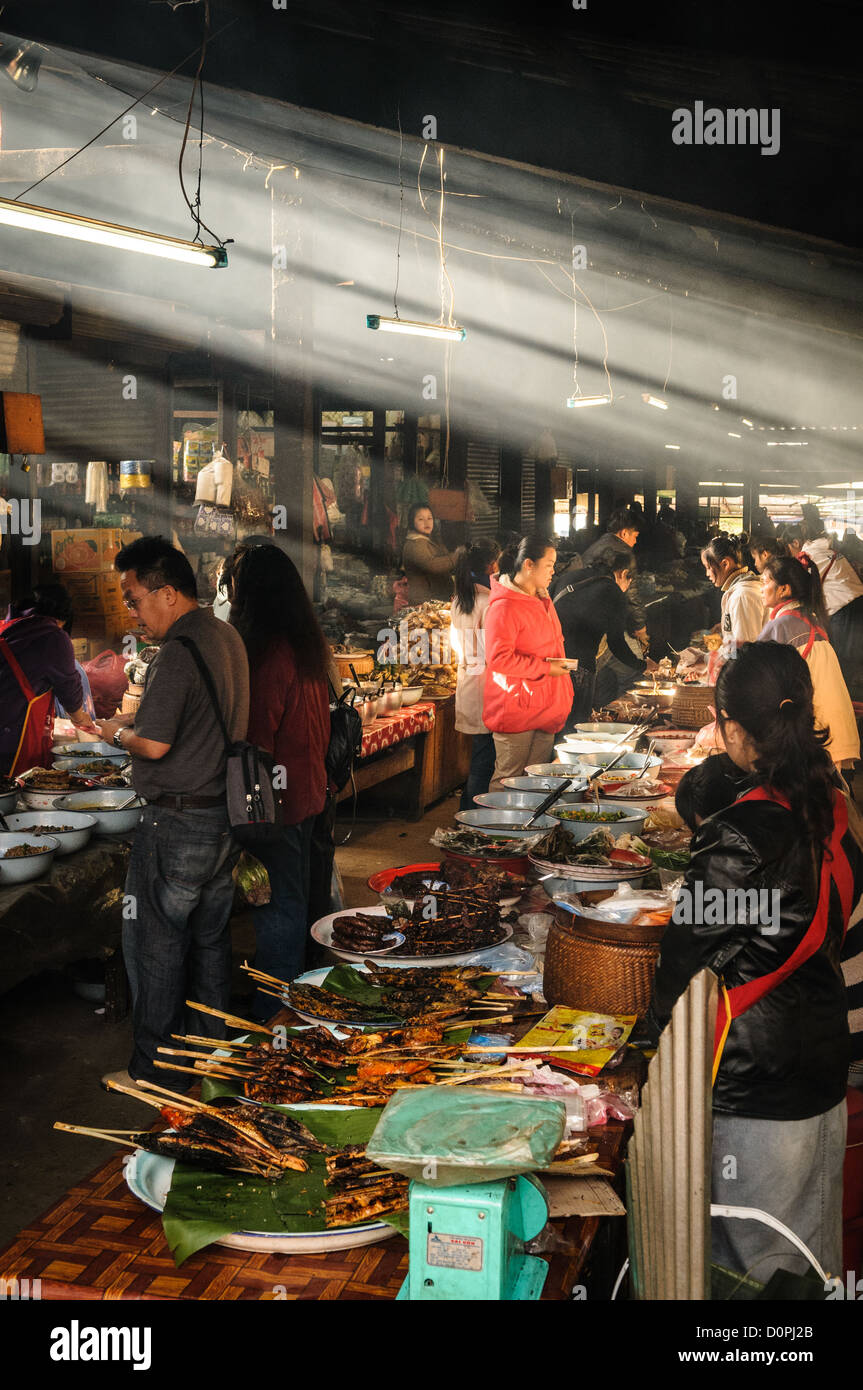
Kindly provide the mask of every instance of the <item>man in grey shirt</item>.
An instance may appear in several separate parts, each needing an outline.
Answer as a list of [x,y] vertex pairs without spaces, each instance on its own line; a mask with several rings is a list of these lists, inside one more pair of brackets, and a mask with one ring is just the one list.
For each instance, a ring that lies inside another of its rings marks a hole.
[[[138,713],[102,722],[101,736],[131,754],[134,789],[147,800],[136,829],[125,889],[123,951],[132,993],[134,1047],[128,1071],[103,1080],[146,1079],[164,1084],[164,1074],[154,1066],[159,1045],[170,1045],[172,1034],[190,1032],[223,1038],[223,1025],[214,1017],[195,1012],[187,1027],[185,998],[226,1011],[230,994],[230,914],[233,898],[232,869],[237,853],[228,822],[225,793],[226,755],[224,741],[210,698],[190,651],[176,637],[194,641],[214,681],[222,715],[232,740],[245,738],[248,721],[249,681],[244,644],[235,629],[198,607],[195,578],[187,558],[161,537],[142,537],[121,551],[115,560],[127,608],[136,613],[144,638],[162,647],[150,666]],[[182,1083],[171,1078],[171,1088],[183,1089]]]

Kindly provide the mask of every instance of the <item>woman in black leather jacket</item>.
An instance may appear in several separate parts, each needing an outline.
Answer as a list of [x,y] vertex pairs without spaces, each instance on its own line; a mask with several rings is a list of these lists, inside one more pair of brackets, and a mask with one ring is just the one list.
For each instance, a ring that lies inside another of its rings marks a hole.
[[[674,916],[663,940],[648,1019],[655,1037],[668,1021],[675,1002],[694,975],[707,966],[715,970],[729,992],[731,1020],[714,1080],[713,1203],[760,1208],[781,1220],[802,1239],[829,1274],[841,1272],[841,1211],[849,1041],[846,994],[839,961],[848,918],[863,889],[863,855],[847,829],[846,805],[825,749],[827,734],[814,726],[811,675],[794,647],[764,641],[745,644],[721,670],[717,686],[717,716],[726,751],[746,779],[735,788],[736,800],[703,821],[692,840],[692,856]],[[780,1233],[752,1220],[713,1218],[713,1261],[765,1283],[776,1268],[805,1272],[808,1263]],[[723,995],[720,1024],[728,1022]]]

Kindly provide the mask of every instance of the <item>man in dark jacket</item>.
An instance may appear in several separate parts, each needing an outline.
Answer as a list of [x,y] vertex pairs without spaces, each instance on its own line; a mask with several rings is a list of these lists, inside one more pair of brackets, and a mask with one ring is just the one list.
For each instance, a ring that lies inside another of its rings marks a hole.
[[[612,513],[609,519],[606,532],[587,549],[582,558],[585,567],[604,565],[609,573],[613,574],[616,569],[625,568],[634,575],[637,567],[633,549],[640,533],[642,523],[639,515],[626,507]],[[645,610],[637,589],[637,580],[633,578],[627,596],[629,614],[627,628],[639,641],[645,651],[648,645]]]

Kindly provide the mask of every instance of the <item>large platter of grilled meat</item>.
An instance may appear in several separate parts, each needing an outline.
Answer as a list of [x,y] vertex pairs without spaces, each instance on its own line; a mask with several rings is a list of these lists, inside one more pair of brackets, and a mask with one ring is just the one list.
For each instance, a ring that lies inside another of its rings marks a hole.
[[362,1002],[335,989],[329,968],[308,971],[286,986],[285,1000],[298,1015],[310,1023],[325,1022],[351,1027],[369,1026],[384,1029],[401,1027],[408,1023],[425,1024],[466,1017],[488,987],[490,973],[479,967],[454,966],[413,968],[401,966],[386,968],[372,959],[357,967],[337,966],[333,970],[344,971],[349,968],[368,978],[369,996]]
[[512,936],[512,926],[501,921],[498,901],[479,892],[453,889],[449,891],[431,890],[411,903],[396,898],[385,907],[381,905],[333,914],[316,922],[311,930],[313,939],[343,959],[361,963],[370,956],[386,955],[387,959],[407,963],[460,964],[479,951],[492,949]]

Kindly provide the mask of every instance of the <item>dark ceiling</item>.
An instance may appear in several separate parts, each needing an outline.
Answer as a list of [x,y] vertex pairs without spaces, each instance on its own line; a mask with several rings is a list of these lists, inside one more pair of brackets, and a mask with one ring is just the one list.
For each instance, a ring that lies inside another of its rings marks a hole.
[[[863,201],[856,196],[863,171],[863,81],[858,77],[860,9],[852,0],[824,0],[810,11],[772,2],[610,4],[595,0],[576,10],[572,0],[544,0],[514,7],[473,0],[436,0],[433,6],[371,0],[284,0],[212,0],[206,80],[376,125],[420,135],[423,117],[434,114],[442,143],[476,150],[814,235],[856,247],[863,246]],[[40,41],[167,71],[188,57],[182,72],[193,73],[204,11],[197,0],[14,0],[2,9],[2,29]],[[756,146],[678,146],[671,140],[672,111],[700,100],[707,106],[779,109],[781,138],[778,154],[764,156]]]

